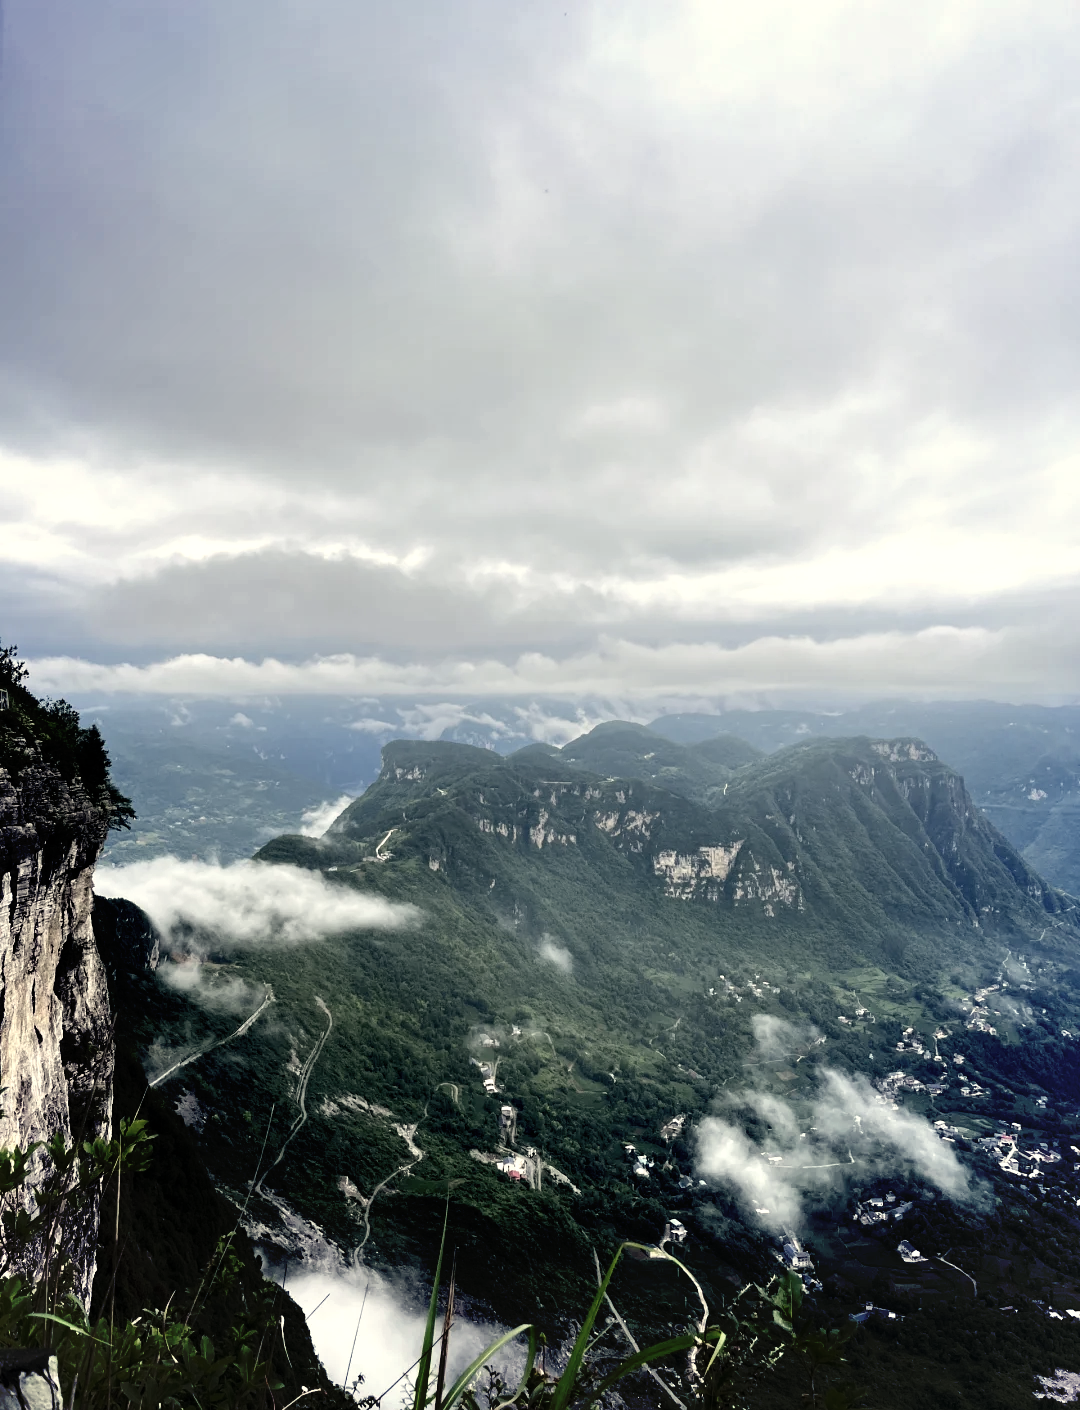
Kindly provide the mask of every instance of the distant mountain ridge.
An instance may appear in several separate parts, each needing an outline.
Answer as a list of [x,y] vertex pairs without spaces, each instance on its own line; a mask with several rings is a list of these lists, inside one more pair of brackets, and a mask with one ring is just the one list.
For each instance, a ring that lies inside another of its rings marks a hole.
[[1036,869],[1058,886],[1080,896],[1080,709],[1076,705],[1046,706],[1006,704],[992,701],[926,702],[884,700],[841,711],[802,709],[736,709],[710,713],[669,714],[655,719],[648,728],[674,742],[689,746],[730,731],[768,752],[808,739],[824,737],[914,735],[923,739],[965,777],[973,797]]
[[[248,855],[265,839],[299,825],[301,813],[344,795],[355,796],[378,777],[382,745],[400,736],[472,744],[506,755],[545,739],[561,739],[605,716],[605,701],[479,699],[434,711],[414,700],[356,700],[326,696],[247,703],[239,713],[232,702],[177,698],[164,701],[86,698],[85,708],[106,730],[117,782],[135,801],[139,815],[131,833],[113,837],[106,854],[112,863],[170,853],[234,860]],[[660,716],[648,727],[670,743],[694,746],[726,768],[746,763],[725,753],[733,738],[765,752],[823,737],[919,738],[963,776],[972,797],[1034,868],[1052,884],[1080,897],[1080,706],[1045,707],[987,702],[882,700],[843,710],[748,708]],[[620,775],[623,768],[593,764],[598,772]],[[671,775],[654,780],[679,791]],[[642,728],[613,721],[615,730]]]
[[557,868],[561,885],[629,886],[650,897],[706,904],[720,917],[737,913],[755,927],[773,921],[797,948],[799,935],[833,934],[842,953],[895,963],[916,940],[925,965],[929,937],[947,938],[949,953],[970,954],[974,937],[991,935],[1011,945],[1072,921],[1071,902],[1049,887],[974,805],[960,777],[919,740],[818,740],[765,755],[739,741],[723,740],[682,747],[638,726],[613,721],[561,749],[536,745],[505,757],[469,745],[398,740],[386,745],[379,779],[337,819],[321,842],[282,839],[259,853],[269,861],[286,853],[320,866],[326,847],[345,846],[351,861],[390,851],[399,862],[411,856],[467,894],[503,901],[533,872],[527,891],[546,885],[540,873]]

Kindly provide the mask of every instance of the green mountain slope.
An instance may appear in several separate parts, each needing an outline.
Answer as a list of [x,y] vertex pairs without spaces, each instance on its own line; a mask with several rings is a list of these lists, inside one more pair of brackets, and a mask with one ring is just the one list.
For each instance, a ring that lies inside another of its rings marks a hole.
[[728,730],[769,752],[816,736],[918,736],[962,774],[974,799],[1034,867],[1052,883],[1080,896],[1080,711],[1074,706],[1048,707],[980,702],[916,702],[897,700],[871,703],[848,711],[824,713],[807,710],[734,710],[716,714],[672,714],[653,721],[649,730],[683,746],[710,739]]
[[[1046,1138],[1065,1131],[1080,1094],[1076,1049],[1079,936],[1069,901],[1047,886],[973,806],[960,778],[916,739],[819,741],[743,762],[733,745],[725,763],[691,748],[655,749],[647,730],[604,727],[565,750],[534,746],[506,758],[466,745],[396,741],[385,747],[381,776],[319,839],[285,835],[261,849],[259,861],[319,871],[329,887],[377,894],[418,908],[414,928],[342,934],[290,949],[232,947],[227,936],[207,937],[215,982],[245,981],[256,998],[272,986],[271,1016],[168,1079],[171,1090],[207,1114],[200,1142],[222,1185],[241,1192],[257,1163],[262,1135],[283,1153],[251,1207],[272,1225],[275,1191],[349,1251],[371,1230],[364,1257],[391,1266],[431,1267],[448,1179],[462,1286],[504,1318],[538,1317],[556,1332],[589,1295],[593,1246],[604,1254],[620,1236],[653,1240],[676,1211],[692,1232],[684,1255],[715,1306],[739,1279],[769,1275],[770,1230],[723,1186],[696,1184],[693,1125],[749,1082],[761,1101],[786,1104],[805,1131],[826,1070],[881,1083],[898,1066],[922,1077],[912,1110],[961,1123],[972,1138],[994,1117],[1039,1122]],[[128,1021],[157,1064],[228,1034],[238,1018],[149,981]],[[815,1255],[836,1274],[828,1305],[839,1316],[878,1273],[830,1235],[849,1198],[840,1177],[816,1196],[829,1219]],[[656,1333],[685,1317],[683,1287],[629,1267],[617,1285],[619,1309]],[[987,1238],[987,1216],[928,1201],[918,1237],[945,1251]],[[503,1107],[512,1109],[518,1152],[535,1151],[542,1188],[521,1188],[495,1169]],[[946,1030],[966,1061],[963,1077],[925,1096],[935,1033]],[[761,1022],[807,1034],[798,1053],[775,1059],[761,1056]],[[764,1110],[727,1107],[763,1145],[770,1138]],[[994,1234],[1001,1248],[1033,1237],[1020,1216]],[[310,1056],[303,1122],[283,1147],[297,1112],[297,1076]],[[632,1174],[624,1142],[656,1160],[647,1177]],[[1011,1272],[987,1274],[1004,1299],[1018,1287]],[[926,1322],[948,1293],[925,1283]],[[424,1161],[392,1179],[411,1159],[403,1128]],[[884,1298],[903,1295],[884,1271]]]
[[[716,765],[672,744],[668,754],[640,748],[653,740],[640,728],[603,726],[563,751],[526,750],[505,759],[469,746],[396,742],[386,748],[381,778],[335,822],[322,845],[279,842],[259,854],[265,859],[302,857],[317,865],[325,846],[353,845],[355,865],[374,859],[380,844],[398,860],[415,859],[500,915],[515,910],[533,917],[532,923],[560,927],[562,891],[581,887],[573,912],[607,911],[632,886],[637,904],[673,899],[694,903],[677,924],[724,935],[725,944],[765,944],[790,956],[820,952],[825,935],[832,960],[898,961],[912,943],[924,969],[932,950],[943,964],[979,954],[986,935],[1021,944],[1067,913],[1069,903],[1048,887],[973,805],[959,777],[917,741],[825,741],[786,750],[730,774],[725,786],[715,791]],[[657,772],[679,769],[679,793],[626,772],[620,777],[585,771],[586,761],[635,765],[634,748],[657,759]],[[713,807],[685,794],[713,794]]]
[[723,796],[724,788],[737,771],[764,757],[760,750],[731,735],[720,735],[700,744],[685,748],[642,726],[622,721],[603,723],[557,752],[562,759],[594,773],[613,778],[640,779],[654,783],[670,791],[711,804]]

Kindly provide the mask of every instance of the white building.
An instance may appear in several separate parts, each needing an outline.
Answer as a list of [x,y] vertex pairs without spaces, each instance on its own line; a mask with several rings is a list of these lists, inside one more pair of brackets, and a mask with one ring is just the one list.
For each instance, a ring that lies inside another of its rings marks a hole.
[[897,1250],[906,1264],[915,1264],[929,1261],[921,1253],[918,1249],[914,1248],[908,1240],[903,1240],[897,1245]]

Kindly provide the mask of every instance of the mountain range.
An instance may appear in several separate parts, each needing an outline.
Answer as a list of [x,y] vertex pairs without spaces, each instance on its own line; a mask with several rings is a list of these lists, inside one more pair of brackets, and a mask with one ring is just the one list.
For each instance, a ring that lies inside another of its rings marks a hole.
[[[206,917],[165,916],[167,960],[158,977],[137,979],[123,1018],[148,1067],[190,1122],[214,1178],[240,1202],[264,1143],[276,1162],[262,1174],[249,1208],[265,1234],[290,1247],[281,1201],[344,1251],[384,1270],[431,1270],[447,1189],[462,1289],[493,1317],[539,1319],[557,1338],[588,1299],[593,1259],[627,1236],[653,1242],[676,1215],[690,1233],[682,1254],[714,1307],[748,1278],[768,1278],[782,1224],[797,1222],[820,1273],[822,1316],[844,1317],[870,1295],[907,1318],[898,1341],[870,1328],[855,1354],[879,1404],[938,1404],[953,1385],[949,1349],[973,1325],[1003,1348],[1024,1327],[986,1401],[1006,1406],[1030,1396],[1032,1366],[1072,1332],[1037,1304],[1080,1298],[1072,1143],[1080,1141],[1080,992],[1075,902],[1045,881],[974,803],[961,777],[915,736],[814,738],[766,753],[735,735],[677,741],[641,726],[611,721],[562,748],[533,744],[506,756],[464,743],[394,740],[384,747],[379,778],[318,837],[280,835],[256,854],[264,878],[306,876],[336,902],[367,896],[407,910],[395,927],[343,926],[303,942],[241,943]],[[904,1196],[910,1234],[946,1260],[912,1270],[875,1238],[837,1239],[836,1228],[887,1187]],[[627,1268],[614,1289],[622,1313],[656,1332],[685,1318],[684,1288],[655,1269]],[[1041,1196],[987,1153],[998,1132],[1015,1122],[1037,1152]],[[901,1351],[909,1372],[901,1397],[892,1378]],[[1001,1305],[1020,1310],[1003,1334]],[[969,1304],[966,1274],[976,1273],[979,1293]]]
[[[540,738],[569,738],[611,712],[605,702],[483,700],[442,706],[401,700],[355,701],[344,697],[250,701],[243,704],[206,700],[91,698],[78,702],[87,719],[96,719],[107,735],[117,783],[136,799],[140,816],[130,833],[112,837],[106,854],[113,862],[166,853],[241,858],[328,799],[358,793],[379,775],[381,747],[400,736],[468,743],[508,755]],[[654,719],[649,728],[669,742],[692,746],[726,733],[767,753],[814,738],[918,737],[963,776],[973,800],[1051,884],[1080,896],[1080,708],[969,702],[882,701],[850,709],[735,709],[706,714],[667,714]]]

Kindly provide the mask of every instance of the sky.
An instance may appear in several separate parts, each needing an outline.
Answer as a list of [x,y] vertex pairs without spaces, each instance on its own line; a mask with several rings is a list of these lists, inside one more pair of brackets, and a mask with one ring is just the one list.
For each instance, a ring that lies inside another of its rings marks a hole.
[[32,685],[235,695],[256,691],[727,698],[738,692],[890,693],[1050,701],[1080,697],[1080,22],[1067,0],[762,1],[754,6],[624,0],[414,0],[409,5],[297,0],[6,0],[0,61],[0,633],[35,663]]

